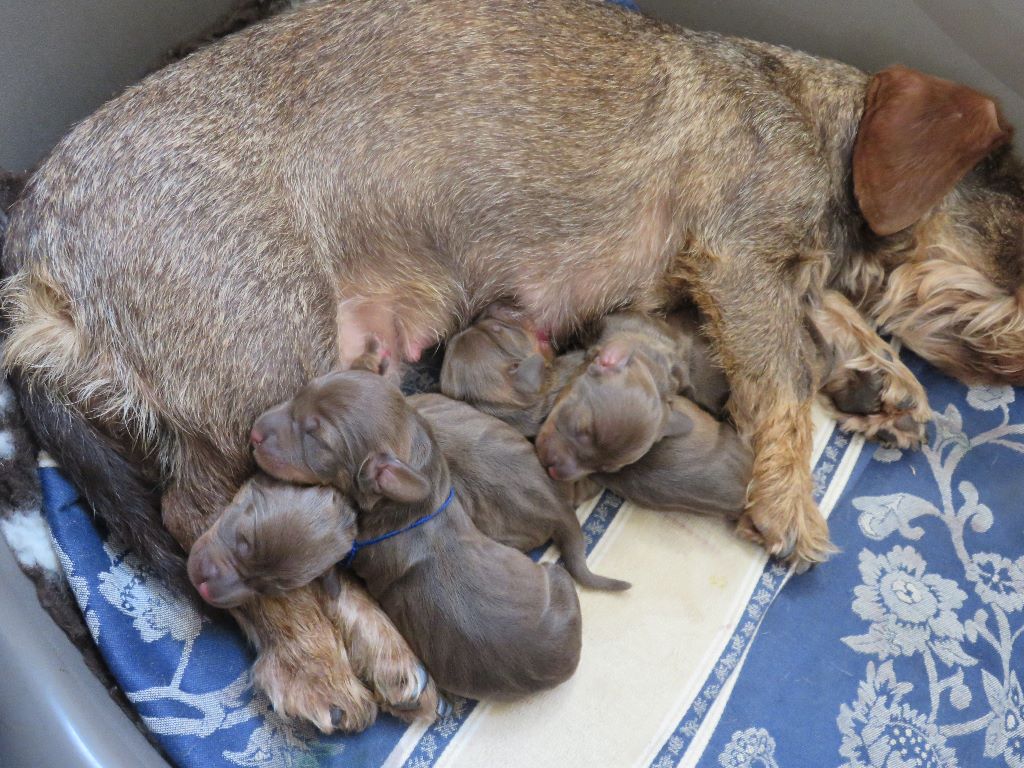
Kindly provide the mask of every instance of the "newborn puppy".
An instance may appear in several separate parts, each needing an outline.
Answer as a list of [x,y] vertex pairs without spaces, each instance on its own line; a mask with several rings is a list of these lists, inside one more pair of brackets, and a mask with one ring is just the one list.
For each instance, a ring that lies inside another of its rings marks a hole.
[[[683,388],[690,400],[677,397],[670,402],[679,419],[679,434],[659,440],[641,459],[615,473],[596,473],[588,479],[639,505],[655,510],[695,512],[738,518],[744,506],[746,489],[750,479],[752,455],[734,428],[706,412],[722,414],[730,391],[721,368],[714,362],[708,344],[700,333],[697,311],[687,308],[670,314],[667,321],[675,333],[680,363],[675,375],[684,382]],[[491,383],[501,380],[473,370],[476,365],[488,365],[497,370],[507,370],[520,360],[515,351],[530,348],[530,332],[523,324],[511,322],[504,325],[503,338],[514,339],[499,346],[490,336],[480,336],[469,355],[465,346],[447,348],[444,367],[459,372],[459,381],[465,383],[461,390],[476,403],[500,403],[503,408],[512,406],[505,387]],[[570,375],[556,373],[560,370],[577,371],[584,359],[583,352],[557,357],[547,365],[557,383],[547,391],[549,400],[559,395],[558,379],[570,379]],[[544,418],[543,401],[528,404]],[[462,371],[473,372],[472,379],[461,375]],[[437,435],[440,425],[431,423]]]
[[565,382],[553,375],[553,352],[545,334],[539,331],[522,312],[505,303],[494,303],[487,308],[471,326],[451,338],[446,346],[440,381],[441,392],[449,397],[466,402],[483,412],[501,419],[527,437],[534,436],[551,407],[554,397]]
[[278,595],[305,585],[330,568],[350,550],[355,534],[356,522],[355,511],[339,491],[326,486],[299,486],[256,475],[242,485],[231,503],[193,545],[188,558],[188,575],[201,597],[208,603],[220,608],[234,608],[257,594]]
[[621,590],[629,588],[629,583],[593,574],[586,563],[585,541],[566,485],[554,482],[542,469],[532,445],[511,426],[464,403],[436,394],[420,394],[407,400],[429,424],[442,453],[448,462],[456,491],[478,529],[492,539],[520,550],[530,550],[552,539],[560,550],[566,569],[580,585],[598,589]]
[[716,419],[689,400],[681,397],[673,400],[671,406],[678,418],[686,423],[678,433],[660,440],[639,460],[614,473],[595,473],[589,478],[619,496],[648,509],[672,512],[692,512],[722,516],[735,520],[739,518],[745,506],[746,492],[752,473],[752,453],[731,424]]
[[452,490],[452,474],[426,420],[415,411],[392,383],[369,371],[351,370],[316,378],[292,399],[261,415],[253,429],[254,455],[263,470],[295,482],[331,484],[354,498],[358,507],[359,542],[378,542],[358,549],[349,562],[442,688],[467,697],[509,697],[549,688],[566,680],[578,665],[581,641],[581,619],[578,599],[569,575],[560,566],[535,564],[522,553],[489,539],[474,526],[462,499]]
[[724,371],[715,358],[711,345],[701,329],[701,316],[696,306],[684,303],[667,315],[666,322],[672,330],[677,347],[677,360],[673,371],[680,383],[680,394],[689,399],[719,419],[727,417],[726,405],[730,394],[729,384]]
[[605,318],[597,343],[587,352],[587,363],[558,395],[552,409],[537,434],[536,447],[541,462],[554,479],[571,482],[595,472],[612,473],[640,459],[660,438],[685,433],[689,428],[688,421],[670,407],[671,399],[691,382],[684,369],[688,362],[688,351],[681,343],[681,335],[663,321],[636,313],[619,313]]

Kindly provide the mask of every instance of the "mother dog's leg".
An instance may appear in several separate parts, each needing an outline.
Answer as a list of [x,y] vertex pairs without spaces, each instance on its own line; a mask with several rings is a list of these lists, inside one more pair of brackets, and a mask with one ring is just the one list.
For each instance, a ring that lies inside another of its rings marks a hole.
[[739,534],[763,545],[770,554],[783,558],[801,568],[823,560],[832,552],[827,525],[812,497],[811,459],[812,441],[811,409],[817,386],[814,359],[816,351],[805,326],[805,299],[794,286],[793,265],[769,258],[734,258],[727,260],[713,258],[695,287],[694,296],[708,320],[708,329],[731,384],[730,410],[740,431],[750,440],[754,455],[753,477],[748,490],[747,505],[738,525]]
[[[326,734],[337,729],[355,731],[365,729],[376,719],[377,708],[372,694],[353,672],[344,643],[334,624],[324,611],[317,587],[311,585],[278,597],[261,596],[231,612],[258,654],[253,667],[253,681],[268,697],[276,712],[284,716],[308,719]],[[220,510],[230,501],[232,494],[218,490],[220,482],[197,483],[196,472],[188,472],[191,488],[203,488],[201,499],[172,485],[162,497],[162,512],[165,525],[187,550],[201,532],[207,515],[201,510]]]
[[820,390],[830,398],[838,413],[839,424],[845,430],[863,433],[867,437],[893,443],[902,448],[918,447],[924,435],[924,424],[932,418],[925,391],[913,373],[898,358],[894,349],[875,332],[857,309],[839,292],[828,290],[822,292],[821,301],[810,310],[811,320],[833,355],[832,365]]
[[344,640],[354,672],[376,692],[378,702],[387,712],[406,720],[417,718],[433,718],[438,709],[439,701],[437,689],[424,668],[387,616],[361,584],[348,574],[339,574],[337,594],[326,598],[327,613],[336,624]]

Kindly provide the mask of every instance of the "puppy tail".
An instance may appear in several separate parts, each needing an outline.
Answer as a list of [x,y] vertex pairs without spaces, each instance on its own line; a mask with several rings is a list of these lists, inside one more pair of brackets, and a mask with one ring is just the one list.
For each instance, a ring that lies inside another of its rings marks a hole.
[[578,584],[584,587],[608,591],[625,591],[633,586],[628,582],[599,575],[594,573],[590,570],[586,560],[585,542],[582,531],[573,515],[573,520],[565,525],[560,535],[556,539],[556,543],[561,551],[564,567]]
[[26,421],[41,446],[56,460],[64,474],[120,543],[132,549],[166,582],[178,586],[185,585],[185,560],[182,550],[162,524],[157,491],[117,449],[112,440],[100,432],[73,408],[53,400],[43,388],[27,382],[18,369],[10,371],[10,383],[17,395]]

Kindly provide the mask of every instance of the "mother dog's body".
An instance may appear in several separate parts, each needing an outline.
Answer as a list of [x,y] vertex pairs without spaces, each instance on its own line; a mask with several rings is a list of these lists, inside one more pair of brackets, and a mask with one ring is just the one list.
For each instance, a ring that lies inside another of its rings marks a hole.
[[[804,233],[815,230],[840,183],[825,153],[848,151],[866,78],[855,70],[782,50],[695,35],[691,46],[665,45],[665,30],[640,18],[583,3],[542,3],[547,13],[520,3],[375,3],[356,1],[312,5],[203,50],[132,88],[73,130],[34,178],[11,225],[8,268],[20,271],[11,312],[24,329],[9,358],[113,432],[138,442],[156,477],[199,496],[203,508],[249,466],[244,439],[254,415],[336,362],[335,321],[343,301],[342,352],[363,347],[353,328],[377,332],[408,353],[437,339],[500,295],[515,295],[542,324],[559,332],[625,303],[656,306],[685,231],[724,244],[770,222]],[[819,119],[846,126],[846,136],[823,130],[778,89],[773,70],[808,67],[828,83],[813,94],[835,102]],[[739,121],[743,110],[761,112],[761,122]]]
[[[700,305],[732,386],[734,417],[752,438],[756,458],[746,532],[801,563],[817,560],[828,550],[827,531],[811,500],[808,468],[814,344],[802,328],[807,308],[828,281],[859,298],[878,287],[888,265],[867,253],[849,182],[850,158],[870,79],[856,69],[772,46],[678,30],[584,0],[327,1],[308,5],[198,52],[130,89],[73,130],[36,174],[12,220],[5,257],[14,276],[4,295],[14,326],[6,348],[33,425],[112,528],[170,569],[174,559],[155,531],[143,484],[163,488],[163,519],[181,544],[190,545],[252,467],[245,437],[255,415],[335,364],[355,357],[371,332],[401,357],[412,358],[496,298],[516,298],[540,325],[560,335],[618,306],[654,309],[684,284]],[[255,673],[279,710],[331,726],[328,703],[341,704],[348,728],[363,725],[370,705],[324,670],[331,656],[289,653],[289,608],[267,601],[237,614],[262,652]],[[315,601],[307,595],[290,603],[316,635]],[[874,339],[876,364],[899,373]]]

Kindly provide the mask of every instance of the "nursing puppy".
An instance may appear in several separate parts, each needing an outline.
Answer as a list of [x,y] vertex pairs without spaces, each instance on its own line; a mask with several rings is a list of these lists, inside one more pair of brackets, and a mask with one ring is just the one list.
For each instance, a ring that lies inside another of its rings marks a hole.
[[229,506],[216,518],[212,525],[192,546],[187,562],[189,578],[202,598],[209,604],[222,608],[235,608],[258,594],[279,595],[306,585],[331,568],[348,553],[356,536],[356,511],[340,492],[330,487],[297,485],[274,480],[263,475],[255,475],[241,487]]
[[536,449],[541,462],[555,480],[574,482],[594,472],[612,473],[640,459],[658,441],[666,437],[685,433],[690,424],[671,406],[671,400],[692,385],[687,369],[689,349],[685,339],[664,321],[636,313],[621,313],[604,318],[597,342],[588,350],[585,363],[557,396],[554,405],[537,434]]
[[[687,394],[705,407],[701,408],[687,398],[671,397],[669,406],[676,414],[678,434],[657,441],[639,460],[613,473],[590,474],[590,480],[639,505],[662,511],[688,511],[738,518],[743,508],[751,471],[751,453],[732,426],[713,417],[707,410],[721,412],[728,397],[728,387],[720,368],[715,365],[706,341],[699,334],[699,315],[685,308],[671,314],[667,322],[675,337],[676,377]],[[530,328],[512,316],[505,316],[500,332],[479,333],[480,322],[455,337],[455,341],[474,335],[472,345],[461,343],[447,347],[442,370],[442,389],[461,393],[469,402],[494,406],[499,413],[513,412],[510,383],[524,354],[533,354]],[[572,353],[546,362],[545,387],[538,389],[536,401],[516,396],[534,418],[545,419],[562,386],[571,381],[570,375],[551,376],[564,359],[570,360],[569,371],[579,373],[585,354]],[[667,329],[652,320],[648,330],[662,337]],[[486,319],[487,326],[493,326],[493,319]]]
[[427,421],[451,471],[454,486],[476,527],[489,538],[524,552],[552,540],[559,548],[566,569],[581,586],[619,591],[630,587],[629,583],[592,574],[586,562],[585,541],[569,497],[572,489],[551,479],[542,468],[532,445],[511,426],[464,403],[436,394],[423,394],[408,398],[408,402]]
[[446,396],[468,403],[478,410],[502,420],[527,437],[533,437],[550,410],[558,393],[573,374],[582,357],[555,356],[548,340],[522,311],[505,302],[495,302],[487,307],[471,325],[455,335],[446,343],[440,378],[440,390]]
[[746,495],[752,472],[752,453],[732,425],[716,419],[688,399],[675,398],[670,404],[678,419],[685,421],[676,434],[660,440],[639,460],[613,473],[598,472],[590,475],[590,480],[610,490],[618,496],[648,509],[669,512],[688,512],[720,516],[733,520],[739,519],[746,502]]
[[561,566],[535,564],[522,553],[491,540],[476,528],[454,486],[451,472],[425,419],[417,414],[394,385],[377,374],[353,369],[316,378],[291,400],[264,413],[253,427],[256,460],[265,471],[282,479],[300,483],[330,483],[357,501],[359,542],[379,541],[356,552],[349,563],[397,626],[441,688],[468,697],[509,697],[549,688],[567,679],[578,665],[581,640],[580,607],[571,578]]

